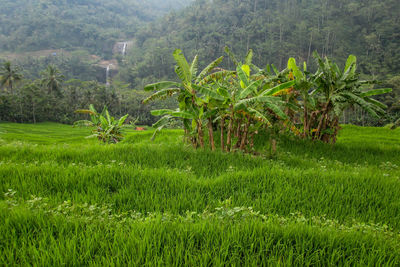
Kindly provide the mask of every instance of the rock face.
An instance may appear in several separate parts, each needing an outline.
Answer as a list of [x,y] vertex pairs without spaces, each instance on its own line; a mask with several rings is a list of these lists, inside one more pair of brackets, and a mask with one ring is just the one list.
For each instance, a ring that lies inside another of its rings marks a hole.
[[115,54],[119,54],[123,56],[125,56],[127,52],[127,50],[131,47],[132,43],[132,41],[125,41],[123,42],[118,42],[114,45],[113,52]]

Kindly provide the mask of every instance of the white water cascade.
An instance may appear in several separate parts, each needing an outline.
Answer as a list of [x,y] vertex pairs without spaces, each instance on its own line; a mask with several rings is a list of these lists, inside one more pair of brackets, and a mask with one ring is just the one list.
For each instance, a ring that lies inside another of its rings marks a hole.
[[110,84],[110,66],[112,66],[112,64],[109,64],[106,69],[106,86],[109,86]]
[[127,43],[125,42],[124,41],[122,51],[122,55],[125,56],[126,54]]

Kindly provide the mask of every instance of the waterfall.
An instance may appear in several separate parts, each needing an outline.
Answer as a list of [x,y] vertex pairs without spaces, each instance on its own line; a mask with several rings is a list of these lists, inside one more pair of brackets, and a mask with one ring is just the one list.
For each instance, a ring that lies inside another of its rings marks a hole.
[[125,56],[126,54],[127,43],[125,42],[124,41],[122,51],[122,55]]
[[109,64],[106,69],[106,86],[109,86],[110,84],[110,66],[113,64]]

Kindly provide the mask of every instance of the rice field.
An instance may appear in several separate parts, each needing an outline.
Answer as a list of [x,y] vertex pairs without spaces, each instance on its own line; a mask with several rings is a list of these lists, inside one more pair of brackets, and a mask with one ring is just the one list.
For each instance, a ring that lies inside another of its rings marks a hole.
[[150,141],[151,131],[137,132],[128,129],[126,140],[116,145],[105,145],[84,137],[89,135],[89,130],[54,123],[26,124],[0,123],[0,265],[24,265],[47,266],[73,265],[192,266],[263,266],[268,265],[295,266],[377,265],[400,266],[400,129],[375,128],[344,126],[336,145],[300,141],[287,137],[278,141],[278,154],[272,158],[263,146],[263,140],[258,140],[260,155],[214,152],[207,150],[196,150],[182,143],[182,130],[166,130],[154,142]]

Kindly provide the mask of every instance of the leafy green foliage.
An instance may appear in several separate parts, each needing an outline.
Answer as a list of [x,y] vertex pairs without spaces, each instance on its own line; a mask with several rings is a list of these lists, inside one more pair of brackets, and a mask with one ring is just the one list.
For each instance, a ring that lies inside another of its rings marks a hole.
[[52,65],[48,65],[48,66],[45,71],[41,72],[42,78],[42,84],[48,91],[48,93],[55,93],[53,92],[60,94],[61,89],[64,78],[65,78],[57,68],[56,66]]
[[92,134],[86,138],[96,138],[101,141],[105,143],[117,143],[123,140],[123,136],[122,131],[124,127],[124,123],[127,118],[129,114],[124,115],[124,116],[117,120],[109,114],[107,107],[104,107],[102,112],[99,114],[91,103],[88,110],[76,110],[76,113],[89,114],[91,118],[91,121],[85,120],[75,121],[74,126],[78,127],[82,126],[91,127],[95,127]]

